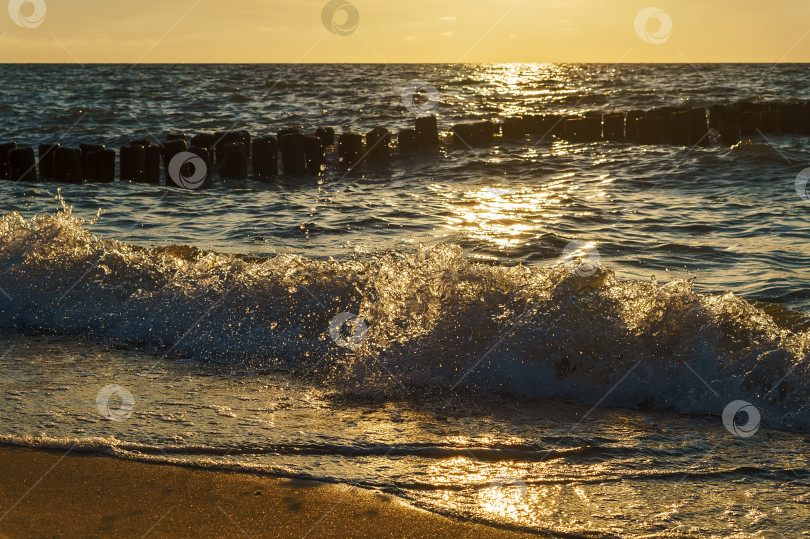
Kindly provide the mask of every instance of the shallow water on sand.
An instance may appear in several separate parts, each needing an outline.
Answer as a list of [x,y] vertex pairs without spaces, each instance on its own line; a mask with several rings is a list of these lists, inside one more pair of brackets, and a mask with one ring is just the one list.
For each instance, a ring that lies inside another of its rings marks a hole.
[[[13,335],[4,337],[2,347],[15,346],[3,362],[1,414],[4,424],[1,441],[67,449],[80,440],[73,451],[103,451],[123,458],[186,463],[197,466],[248,469],[255,472],[347,482],[399,495],[420,506],[453,515],[529,529],[572,533],[576,536],[675,536],[799,537],[806,532],[810,476],[809,436],[764,429],[748,440],[733,436],[718,418],[584,406],[573,402],[538,399],[521,401],[495,396],[421,394],[391,399],[361,399],[301,377],[252,369],[217,368],[157,357],[126,348],[93,345],[76,338]],[[119,394],[107,405],[120,421],[109,421],[98,411],[98,392],[112,381],[132,393],[131,405]]]
[[[580,144],[530,138],[470,149],[445,146],[438,153],[395,158],[389,166],[365,166],[348,176],[331,166],[322,177],[218,182],[199,191],[127,183],[71,185],[0,182],[0,442],[109,452],[124,458],[153,459],[348,482],[392,492],[426,508],[468,518],[584,536],[800,537],[808,532],[810,411],[810,280],[807,217],[810,204],[795,191],[794,178],[806,165],[808,137],[774,135],[727,148],[717,142],[699,149],[610,143]],[[766,82],[758,80],[771,66],[698,66],[704,77],[688,66],[467,66],[95,66],[0,66],[6,84],[0,109],[6,139],[29,145],[48,140],[102,142],[115,148],[128,139],[241,127],[265,135],[287,125],[333,125],[337,130],[406,127],[413,119],[399,102],[403,83],[418,77],[440,88],[439,125],[529,112],[615,110],[686,104],[698,106],[743,99],[810,99],[806,66],[777,66]]]

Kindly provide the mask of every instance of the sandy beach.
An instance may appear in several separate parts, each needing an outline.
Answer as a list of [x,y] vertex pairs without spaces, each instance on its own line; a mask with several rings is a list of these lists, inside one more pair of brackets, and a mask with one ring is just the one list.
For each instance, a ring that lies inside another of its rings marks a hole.
[[348,486],[179,467],[126,461],[102,456],[76,455],[63,456],[63,452],[0,447],[0,475],[3,479],[0,489],[0,537],[229,537],[530,537],[485,526],[462,522],[411,507],[393,497]]

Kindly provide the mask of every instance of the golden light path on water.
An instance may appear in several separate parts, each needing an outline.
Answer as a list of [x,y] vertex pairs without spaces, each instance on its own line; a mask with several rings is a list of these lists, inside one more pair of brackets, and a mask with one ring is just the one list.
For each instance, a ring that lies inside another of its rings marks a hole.
[[[551,100],[557,100],[590,92],[593,88],[595,75],[588,65],[564,64],[541,64],[507,63],[475,66],[478,78],[488,83],[463,86],[465,93],[461,94],[451,88],[443,88],[442,101],[451,104],[463,104],[472,114],[480,111],[482,105],[489,104],[495,105],[504,116],[518,116],[524,114],[535,114]],[[521,100],[505,104],[500,97],[506,95],[521,95]],[[565,113],[574,112],[574,108],[561,110]],[[470,93],[474,94],[476,99],[470,99]],[[465,80],[463,75],[460,80]]]
[[[530,527],[541,527],[553,524],[560,530],[588,529],[596,526],[589,516],[605,511],[622,511],[625,500],[639,495],[630,485],[620,486],[618,490],[627,496],[604,497],[600,485],[554,484],[555,480],[581,475],[596,477],[610,473],[610,466],[602,463],[591,463],[584,467],[554,459],[544,462],[531,463],[511,461],[489,462],[476,459],[475,450],[469,450],[469,457],[455,457],[442,460],[428,467],[425,474],[436,487],[461,485],[469,495],[464,498],[473,501],[473,505],[465,507],[467,511],[483,518]],[[460,501],[460,493],[445,489],[441,494],[441,502],[446,505],[457,505]],[[451,436],[447,442],[459,443],[463,439]],[[549,480],[550,484],[538,484],[538,480]],[[673,500],[673,506],[677,507],[680,500]],[[485,442],[485,438],[476,441]]]
[[[522,469],[527,465],[510,462],[489,463],[476,460],[473,452],[470,457],[457,457],[443,460],[431,466],[427,472],[432,484],[439,486],[464,485],[477,486],[477,493],[472,497],[477,505],[468,509],[475,514],[485,514],[487,519],[494,517],[498,520],[505,520],[525,526],[536,526],[548,522],[550,518],[559,513],[559,485],[529,489],[521,478],[526,476],[528,470]],[[454,499],[454,493],[448,490],[443,493],[444,502],[450,504],[459,501]]]
[[[487,244],[499,250],[511,249],[531,240],[552,234],[552,229],[566,219],[594,216],[594,211],[573,208],[572,197],[587,201],[608,196],[606,189],[613,181],[607,174],[601,175],[596,189],[578,184],[579,179],[573,171],[548,178],[536,187],[510,185],[506,183],[493,182],[489,185],[461,191],[442,191],[441,186],[434,186],[434,191],[445,198],[448,212],[447,228],[476,242]],[[594,249],[597,244],[587,237],[571,237],[583,243],[583,249]]]

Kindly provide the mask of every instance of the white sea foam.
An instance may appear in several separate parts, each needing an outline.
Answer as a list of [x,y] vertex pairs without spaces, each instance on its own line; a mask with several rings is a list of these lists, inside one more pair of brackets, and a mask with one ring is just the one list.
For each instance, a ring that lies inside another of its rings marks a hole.
[[[484,265],[468,261],[459,247],[443,243],[408,255],[392,252],[362,260],[318,261],[295,256],[256,259],[199,250],[192,247],[143,248],[94,237],[67,208],[57,214],[26,219],[14,212],[0,219],[0,272],[11,301],[3,301],[0,327],[38,329],[139,346],[199,360],[267,366],[326,377],[346,391],[372,396],[420,390],[440,392],[459,387],[510,393],[515,397],[563,397],[591,403],[719,415],[729,401],[746,400],[760,409],[764,426],[804,430],[810,429],[809,334],[790,328],[791,317],[771,314],[729,292],[710,295],[695,293],[690,281],[656,282],[620,281],[604,266],[582,276],[561,265],[544,269]],[[353,313],[369,326],[362,341],[348,351],[330,338],[330,322],[339,313]]]

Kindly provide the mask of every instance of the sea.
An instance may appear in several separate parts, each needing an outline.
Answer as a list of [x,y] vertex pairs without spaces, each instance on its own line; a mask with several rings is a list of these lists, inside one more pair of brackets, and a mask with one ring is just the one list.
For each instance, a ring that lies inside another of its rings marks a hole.
[[[218,180],[201,189],[127,182],[71,184],[0,181],[0,443],[128,459],[345,483],[394,495],[410,505],[470,521],[561,537],[608,538],[810,538],[810,266],[809,135],[760,134],[728,148],[713,130],[705,148],[611,142],[573,143],[538,134],[471,147],[450,142],[452,125],[526,115],[603,113],[670,106],[810,100],[810,65],[718,64],[179,65],[0,65],[0,141],[35,147],[44,142],[104,144],[115,150],[134,138],[160,142],[169,133],[208,133],[244,129],[259,137],[287,127],[333,127],[337,133],[409,129],[420,114],[435,113],[444,140],[437,150],[402,154],[346,170],[330,148],[322,175]],[[416,100],[402,93],[417,87]]]

